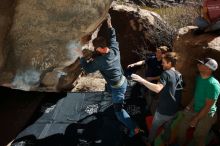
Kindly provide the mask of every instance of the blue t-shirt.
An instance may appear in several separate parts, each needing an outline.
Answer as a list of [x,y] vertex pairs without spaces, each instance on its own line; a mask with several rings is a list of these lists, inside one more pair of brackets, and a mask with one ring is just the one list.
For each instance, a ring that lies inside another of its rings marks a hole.
[[157,111],[161,114],[167,115],[170,116],[175,114],[179,109],[180,104],[181,102],[181,95],[182,94],[178,93],[182,91],[177,89],[177,84],[181,83],[178,81],[182,81],[182,79],[181,74],[177,71],[175,71],[170,69],[165,71],[161,74],[159,82],[164,85],[164,88],[161,90],[159,98],[159,103],[157,109]]

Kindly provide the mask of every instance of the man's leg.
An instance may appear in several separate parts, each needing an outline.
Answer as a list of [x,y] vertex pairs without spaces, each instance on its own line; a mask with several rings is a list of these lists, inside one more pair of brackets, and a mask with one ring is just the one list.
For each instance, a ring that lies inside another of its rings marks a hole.
[[134,132],[135,127],[136,127],[134,123],[131,119],[128,113],[123,109],[124,95],[126,91],[127,85],[127,81],[125,81],[123,85],[119,88],[112,88],[112,97],[114,109],[117,119],[121,122],[130,130],[130,134],[129,136],[133,137],[135,133]]
[[157,134],[159,127],[161,126],[166,122],[172,119],[173,116],[169,116],[163,115],[156,111],[152,122],[152,127],[149,134],[148,139],[148,140],[151,144],[154,140]]
[[181,146],[184,146],[186,143],[186,137],[187,131],[189,127],[189,124],[191,120],[196,113],[191,112],[187,111],[182,111],[183,117],[183,118],[180,123],[177,135],[178,144]]
[[209,131],[214,123],[216,122],[217,118],[214,114],[214,116],[207,115],[207,116],[200,120],[197,126],[196,127],[194,134],[194,138],[196,143],[196,146],[205,146],[206,135],[207,136],[209,132]]
[[171,136],[171,125],[176,116],[173,116],[170,120],[165,123],[164,128],[164,133],[162,138],[165,144],[169,144],[169,143]]

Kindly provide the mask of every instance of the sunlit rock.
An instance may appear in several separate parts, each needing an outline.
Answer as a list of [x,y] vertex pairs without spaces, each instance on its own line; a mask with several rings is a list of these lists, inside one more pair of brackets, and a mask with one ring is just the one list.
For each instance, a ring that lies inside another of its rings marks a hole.
[[[0,38],[0,85],[23,90],[44,90],[46,91],[63,89],[62,85],[71,85],[70,80],[66,79],[77,77],[81,73],[78,71],[69,73],[68,70],[70,66],[76,66],[74,64],[78,57],[77,53],[74,49],[82,47],[82,38],[85,42],[85,36],[89,36],[95,31],[105,18],[111,4],[112,0],[20,0],[15,2],[10,5],[4,0],[5,6],[14,9],[14,14],[0,16],[0,34],[4,34],[5,38]],[[0,10],[4,8],[1,1]],[[7,23],[3,23],[1,22],[9,19]],[[9,22],[13,22],[11,28]],[[10,31],[6,32],[9,26]]]

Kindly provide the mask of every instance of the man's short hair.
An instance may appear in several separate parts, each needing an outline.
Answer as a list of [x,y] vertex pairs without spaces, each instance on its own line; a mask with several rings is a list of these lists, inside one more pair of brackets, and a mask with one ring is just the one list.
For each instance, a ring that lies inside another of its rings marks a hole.
[[157,48],[157,50],[161,50],[161,51],[164,55],[167,51],[168,53],[169,48],[166,46],[161,46]]
[[163,58],[168,62],[171,62],[171,64],[174,68],[176,65],[176,61],[177,63],[178,58],[177,54],[174,52],[169,52],[165,54]]
[[102,48],[107,47],[107,42],[105,38],[101,36],[100,36],[96,38],[92,41],[94,47],[96,48],[101,47]]

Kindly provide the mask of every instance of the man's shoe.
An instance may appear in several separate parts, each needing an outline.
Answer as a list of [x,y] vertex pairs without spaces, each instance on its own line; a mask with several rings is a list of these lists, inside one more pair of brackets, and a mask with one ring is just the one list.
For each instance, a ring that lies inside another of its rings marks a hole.
[[135,135],[138,134],[144,134],[145,133],[144,130],[143,130],[139,128],[135,128],[134,131]]
[[141,140],[145,145],[146,146],[151,146],[151,144],[148,140],[148,139],[145,135],[145,131],[139,128],[136,128],[134,129],[135,135],[139,135],[141,139]]
[[130,130],[129,133],[129,135],[127,136],[132,137],[138,134],[144,134],[145,133],[144,130],[141,129],[137,127],[138,128],[133,129],[135,130]]

